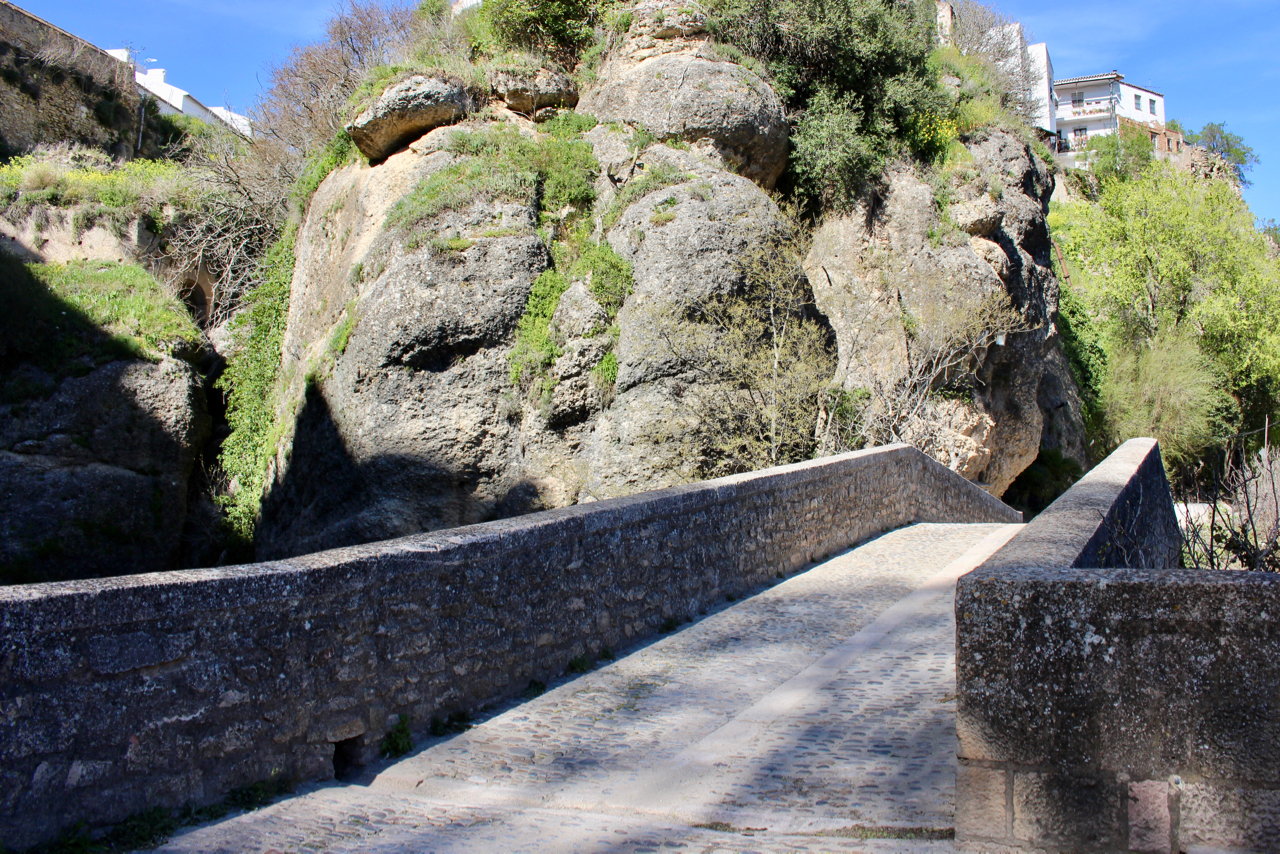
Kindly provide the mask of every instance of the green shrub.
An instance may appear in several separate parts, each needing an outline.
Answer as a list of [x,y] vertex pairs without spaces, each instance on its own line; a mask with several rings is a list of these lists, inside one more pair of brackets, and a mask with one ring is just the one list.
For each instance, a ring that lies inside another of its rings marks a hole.
[[259,284],[245,295],[244,309],[237,317],[232,327],[239,349],[216,384],[227,394],[227,420],[230,431],[221,448],[220,463],[233,486],[232,491],[220,498],[233,534],[251,543],[266,479],[267,470],[279,437],[276,414],[276,381],[281,362],[281,348],[287,323],[289,297],[295,259],[296,224],[291,223],[268,251],[260,266]]
[[412,736],[409,727],[409,717],[401,714],[396,724],[386,735],[381,742],[380,749],[382,756],[390,758],[397,758],[403,756],[412,750],[413,745]]
[[721,40],[762,61],[777,92],[800,120],[792,141],[793,155],[781,186],[795,190],[808,203],[843,209],[879,174],[888,158],[915,145],[917,156],[934,156],[941,145],[936,133],[950,110],[949,98],[938,88],[936,70],[928,63],[932,42],[932,7],[866,0],[720,0],[712,4],[707,26]]
[[594,41],[594,33],[591,25],[592,5],[588,0],[487,0],[480,7],[479,14],[487,23],[499,45],[538,51],[552,56],[568,67],[574,66],[578,53],[586,46]]
[[1105,410],[1102,399],[1103,386],[1108,372],[1107,353],[1103,334],[1089,313],[1084,302],[1068,284],[1062,284],[1059,297],[1059,311],[1056,324],[1062,336],[1063,348],[1082,399],[1082,414],[1085,420],[1086,432],[1090,439],[1100,438],[1105,431]]
[[611,386],[616,383],[618,375],[618,364],[616,354],[613,350],[604,355],[601,360],[592,370],[592,376],[601,386]]
[[580,250],[569,271],[570,279],[589,279],[592,293],[612,321],[635,285],[631,265],[620,256],[605,242],[587,242]]
[[510,356],[512,382],[519,384],[528,378],[542,374],[562,353],[551,336],[549,326],[562,294],[569,288],[570,280],[561,273],[554,270],[546,270],[536,279],[530,293],[525,311],[519,323],[516,335],[516,342]]
[[289,196],[300,214],[322,182],[336,169],[355,161],[358,151],[346,131],[339,131],[334,137],[318,154],[307,161]]
[[1163,459],[1170,468],[1191,461],[1212,443],[1215,434],[1234,432],[1223,416],[1232,407],[1232,401],[1222,390],[1222,381],[1211,362],[1203,356],[1191,335],[1176,333],[1159,336],[1134,350],[1124,346],[1115,347],[1109,362],[1110,369],[1102,391],[1112,447],[1129,438],[1151,436],[1160,442]]
[[465,158],[425,179],[394,206],[387,218],[387,227],[407,232],[415,230],[427,220],[445,211],[466,209],[476,200],[537,202],[543,212],[556,212],[568,206],[584,212],[596,198],[593,183],[598,167],[591,145],[571,136],[542,136],[529,140],[513,128],[503,125],[472,132],[459,131],[450,138],[448,150]]

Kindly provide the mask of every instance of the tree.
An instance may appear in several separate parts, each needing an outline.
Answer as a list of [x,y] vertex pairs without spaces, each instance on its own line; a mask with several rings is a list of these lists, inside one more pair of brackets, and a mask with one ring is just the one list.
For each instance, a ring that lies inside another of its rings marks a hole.
[[1221,156],[1232,169],[1240,186],[1250,186],[1251,182],[1245,178],[1244,173],[1260,161],[1250,147],[1244,144],[1242,137],[1227,131],[1224,123],[1208,123],[1197,133],[1185,134],[1186,141],[1205,148],[1212,153]]
[[786,234],[765,242],[741,262],[743,283],[736,292],[668,308],[660,322],[662,344],[691,381],[680,401],[695,426],[688,452],[701,460],[702,473],[709,477],[811,459],[818,444],[814,423],[825,399],[835,366],[830,331],[814,312],[812,292],[801,265],[808,248],[808,236],[796,226]]
[[[1251,212],[1228,183],[1199,177],[1166,163],[1153,163],[1135,180],[1106,185],[1097,204],[1072,203],[1052,213],[1050,222],[1074,269],[1092,310],[1104,328],[1108,352],[1108,416],[1116,442],[1156,428],[1161,422],[1184,460],[1206,447],[1205,424],[1251,415],[1260,419],[1274,408],[1274,390],[1280,387],[1280,263],[1269,254],[1267,240],[1255,227]],[[1214,395],[1213,388],[1226,390],[1235,402]],[[1169,420],[1181,410],[1186,417],[1181,425]]]
[[1137,178],[1154,160],[1154,146],[1146,130],[1134,125],[1122,124],[1117,133],[1091,137],[1086,150],[1091,151],[1090,167],[1102,185],[1112,181],[1129,181]]

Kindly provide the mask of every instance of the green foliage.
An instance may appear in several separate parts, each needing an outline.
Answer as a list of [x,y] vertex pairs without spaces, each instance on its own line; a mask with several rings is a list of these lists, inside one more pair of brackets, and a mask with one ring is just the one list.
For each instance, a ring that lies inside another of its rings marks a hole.
[[811,202],[844,210],[881,170],[887,159],[914,146],[916,155],[935,157],[947,132],[944,126],[950,103],[938,86],[936,72],[929,64],[933,13],[915,5],[864,0],[721,0],[712,5],[708,26],[719,39],[759,59],[768,69],[776,91],[800,118],[792,142],[790,174],[784,181]]
[[578,53],[595,39],[592,24],[592,4],[586,0],[485,0],[478,13],[486,22],[499,45],[539,51],[560,60],[568,67],[572,67]]
[[405,715],[400,715],[396,725],[390,729],[380,744],[380,751],[382,756],[390,758],[397,758],[403,756],[411,751],[413,746],[412,735],[409,728],[409,717]]
[[1244,173],[1258,163],[1259,159],[1250,147],[1245,145],[1242,137],[1227,131],[1224,123],[1208,123],[1197,133],[1185,134],[1186,141],[1192,144],[1202,146],[1214,154],[1221,156],[1232,169],[1241,186],[1250,186],[1251,182],[1246,179]]
[[1125,124],[1121,126],[1118,133],[1091,137],[1086,149],[1091,153],[1090,166],[1102,186],[1115,181],[1132,181],[1139,177],[1154,160],[1154,145],[1145,129],[1137,126]]
[[613,350],[603,356],[601,360],[592,370],[592,376],[601,386],[611,386],[616,383],[618,374],[618,364],[616,354]]
[[568,662],[567,668],[567,672],[571,674],[581,674],[589,672],[592,667],[591,659],[585,655],[581,655],[573,658]]
[[303,212],[307,204],[326,177],[336,169],[356,161],[358,151],[346,131],[339,131],[317,155],[307,161],[290,195],[292,201],[299,213]]
[[393,207],[387,218],[387,227],[409,232],[416,230],[427,220],[445,211],[465,209],[477,200],[537,202],[543,212],[561,211],[564,207],[585,211],[595,199],[593,184],[598,168],[591,145],[567,134],[557,136],[541,135],[536,139],[526,138],[510,126],[503,125],[472,132],[457,131],[450,139],[448,150],[464,159],[427,177]]
[[1056,322],[1072,374],[1080,391],[1082,400],[1082,413],[1089,438],[1100,437],[1105,431],[1105,412],[1103,402],[1103,388],[1108,372],[1107,353],[1102,332],[1090,314],[1084,300],[1068,285],[1063,284],[1059,298],[1059,312]]
[[331,336],[328,347],[330,353],[334,356],[340,356],[345,352],[351,333],[359,319],[355,301],[353,300],[347,304],[343,320],[334,330]]
[[557,270],[546,270],[536,279],[530,293],[525,311],[518,325],[515,345],[510,355],[512,382],[519,384],[526,379],[543,373],[562,353],[550,333],[550,322],[558,305],[561,296],[570,284],[569,279]]
[[634,281],[631,264],[622,258],[605,242],[585,242],[569,269],[570,278],[588,280],[591,291],[612,322],[623,303],[634,287]]
[[551,119],[539,125],[539,131],[560,139],[570,139],[591,130],[598,125],[597,119],[589,114],[575,112],[571,110],[561,110]]
[[1256,231],[1248,207],[1226,182],[1204,180],[1166,164],[1154,164],[1135,181],[1107,185],[1097,205],[1082,203],[1062,206],[1050,219],[1067,254],[1077,259],[1077,270],[1096,313],[1106,316],[1118,339],[1133,345],[1185,326],[1197,330],[1203,351],[1225,368],[1235,386],[1266,377],[1280,377],[1280,266],[1268,256],[1266,240]]
[[[0,403],[49,395],[64,377],[86,374],[96,366],[117,359],[145,359],[155,361],[167,354],[194,356],[202,337],[183,306],[164,292],[157,281],[139,266],[102,262],[74,262],[67,264],[24,264],[0,252],[0,365]],[[24,364],[38,368],[42,375],[7,369]]]
[[220,462],[233,486],[232,491],[221,498],[229,527],[242,541],[251,542],[265,484],[268,465],[279,437],[276,414],[276,380],[281,361],[281,347],[288,317],[288,303],[295,258],[296,224],[291,223],[269,251],[260,266],[259,284],[246,295],[244,309],[237,317],[232,327],[239,349],[218,381],[218,387],[227,393],[227,421],[231,431],[221,447]]
[[1203,356],[1191,332],[1172,332],[1158,337],[1135,349],[1117,347],[1110,361],[1111,368],[1103,390],[1108,424],[1112,432],[1110,445],[1115,446],[1125,439],[1136,436],[1153,436],[1160,442],[1162,455],[1167,465],[1174,467],[1191,461],[1212,444],[1215,433],[1229,431],[1225,417],[1234,404],[1220,389],[1221,382],[1211,362]]
[[96,164],[91,157],[76,166],[56,159],[51,155],[36,154],[17,157],[0,167],[0,203],[5,205],[4,215],[12,222],[23,222],[39,208],[68,208],[76,206],[91,206],[104,212],[109,211],[122,221],[148,216],[155,231],[164,225],[166,205],[175,213],[190,209],[196,202],[196,192],[180,165],[174,162],[137,159],[118,166],[105,160]]

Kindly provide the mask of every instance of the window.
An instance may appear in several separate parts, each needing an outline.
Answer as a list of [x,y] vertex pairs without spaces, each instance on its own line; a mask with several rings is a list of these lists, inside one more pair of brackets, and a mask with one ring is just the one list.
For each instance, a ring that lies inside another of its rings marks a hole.
[[1088,132],[1087,127],[1078,127],[1073,130],[1072,148],[1083,148],[1088,142]]
[[1155,99],[1149,99],[1149,112],[1153,115],[1155,115],[1157,111],[1156,108],[1156,103]]
[[1135,93],[1134,98],[1134,109],[1140,112],[1142,108],[1142,96]]
[[1077,91],[1072,93],[1072,107],[1078,109],[1084,106],[1084,91]]

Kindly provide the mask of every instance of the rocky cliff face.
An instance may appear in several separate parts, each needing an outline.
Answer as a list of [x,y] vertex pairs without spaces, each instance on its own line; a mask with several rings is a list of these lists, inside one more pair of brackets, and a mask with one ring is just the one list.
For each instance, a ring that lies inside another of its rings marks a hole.
[[50,397],[0,407],[0,563],[4,576],[0,583],[63,580],[176,569],[187,506],[189,476],[209,429],[202,381],[190,364],[167,358],[161,362],[115,361],[63,381]]
[[[664,487],[697,476],[675,440],[690,428],[679,398],[689,381],[661,343],[672,305],[732,291],[741,283],[739,260],[782,227],[782,218],[767,192],[785,166],[787,123],[777,96],[751,71],[716,56],[696,12],[649,1],[637,7],[631,30],[605,62],[596,85],[582,93],[578,109],[608,121],[585,134],[598,164],[595,208],[581,218],[631,269],[635,283],[613,321],[587,276],[573,277],[557,295],[549,329],[556,353],[533,388],[513,376],[511,356],[540,276],[555,266],[547,244],[564,212],[541,212],[533,201],[474,200],[433,214],[407,232],[386,222],[394,203],[430,177],[468,161],[469,155],[446,151],[449,134],[502,122],[533,139],[546,110],[531,102],[525,116],[502,110],[463,126],[438,128],[374,166],[349,166],[332,173],[316,193],[299,236],[283,368],[285,437],[279,448],[259,531],[259,558],[278,557]],[[887,191],[855,215],[828,221],[816,239],[808,273],[841,350],[837,381],[855,390],[870,370],[892,374],[911,346],[904,315],[923,318],[1008,293],[1027,328],[982,355],[977,390],[931,415],[946,422],[954,440],[930,451],[997,494],[1034,458],[1043,436],[1078,451],[1078,406],[1049,321],[1057,305],[1043,215],[1052,177],[1013,136],[997,133],[972,147],[977,178],[955,182],[949,242],[938,243],[936,232],[945,224],[930,187],[905,167],[889,174]],[[597,370],[616,359],[616,383]]]
[[1007,132],[995,131],[967,146],[974,162],[968,167],[944,173],[941,194],[908,167],[889,171],[884,191],[867,200],[851,215],[828,220],[817,234],[806,265],[819,307],[833,323],[840,347],[836,381],[849,391],[901,378],[911,367],[914,347],[952,335],[991,304],[1006,299],[1015,313],[1008,320],[1009,333],[984,344],[977,354],[976,384],[959,398],[933,404],[918,423],[905,425],[903,438],[916,442],[944,463],[998,495],[1036,458],[1042,443],[1084,462],[1079,395],[1063,357],[1053,319],[1057,309],[1058,285],[1050,267],[1050,242],[1044,216],[1053,185],[1052,175],[1024,142]]

